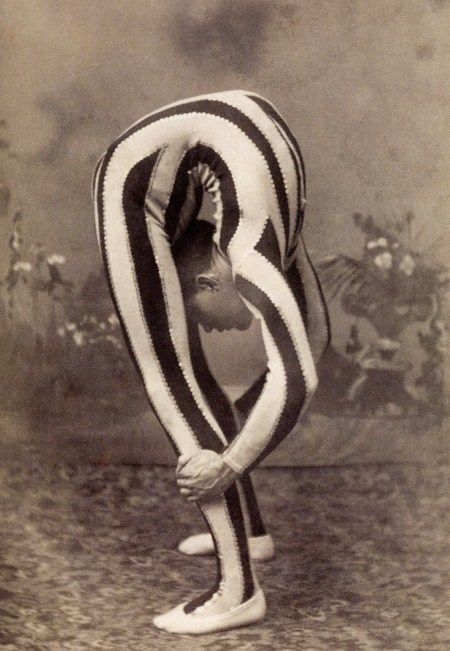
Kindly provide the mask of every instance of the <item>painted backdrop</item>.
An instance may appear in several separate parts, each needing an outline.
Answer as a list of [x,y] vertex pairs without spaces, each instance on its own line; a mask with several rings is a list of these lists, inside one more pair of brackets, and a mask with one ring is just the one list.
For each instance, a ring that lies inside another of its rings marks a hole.
[[[105,460],[166,459],[168,454],[123,347],[100,266],[90,199],[90,183],[94,162],[118,133],[144,114],[177,98],[225,89],[244,88],[263,94],[277,105],[300,142],[306,163],[308,202],[304,236],[326,286],[332,319],[333,345],[321,370],[321,387],[306,419],[272,458],[273,463],[328,463],[387,460],[442,461],[448,452],[445,397],[448,393],[446,350],[448,215],[449,131],[444,119],[448,102],[448,37],[450,5],[446,0],[307,1],[220,1],[30,0],[25,3],[7,0],[2,3],[2,110],[0,126],[0,195],[1,359],[0,396],[5,436],[20,436],[22,431],[48,436],[62,454],[68,446]],[[233,397],[240,396],[265,364],[256,324],[247,333],[204,337],[214,371]]]

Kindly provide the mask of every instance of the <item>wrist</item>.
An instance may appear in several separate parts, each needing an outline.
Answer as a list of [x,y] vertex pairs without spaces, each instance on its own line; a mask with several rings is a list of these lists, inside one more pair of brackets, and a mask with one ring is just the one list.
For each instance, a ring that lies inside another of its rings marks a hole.
[[222,460],[227,469],[227,473],[229,471],[232,476],[237,479],[241,471],[241,469],[239,465],[235,463],[236,462],[225,453],[222,456]]

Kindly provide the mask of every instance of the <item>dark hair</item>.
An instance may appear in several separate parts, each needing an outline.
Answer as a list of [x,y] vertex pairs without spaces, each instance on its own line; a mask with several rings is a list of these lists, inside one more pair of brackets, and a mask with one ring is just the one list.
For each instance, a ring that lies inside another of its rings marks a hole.
[[194,292],[196,287],[196,279],[197,275],[210,269],[213,243],[212,239],[215,229],[213,224],[204,220],[199,220],[195,219],[189,225],[172,247],[172,253],[177,268],[178,274],[183,291]]

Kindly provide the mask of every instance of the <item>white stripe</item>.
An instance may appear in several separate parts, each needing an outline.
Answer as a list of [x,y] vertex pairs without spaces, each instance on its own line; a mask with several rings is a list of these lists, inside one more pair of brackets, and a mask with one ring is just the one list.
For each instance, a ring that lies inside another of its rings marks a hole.
[[[266,160],[254,143],[236,126],[227,120],[211,114],[192,112],[159,119],[155,124],[161,124],[167,120],[187,118],[181,131],[163,136],[159,144],[179,138],[188,138],[193,146],[196,135],[208,135],[211,139],[209,143],[225,160],[225,151],[230,149],[230,145],[235,151],[230,153],[225,162],[233,175],[235,186],[240,185],[241,192],[237,191],[239,204],[245,208],[246,220],[240,226],[236,236],[239,242],[235,247],[233,239],[230,244],[237,262],[241,255],[241,247],[246,252],[252,248],[255,242],[254,231],[255,215],[259,214],[259,219],[265,219],[269,213],[273,222],[282,257],[286,255],[288,242],[280,214],[272,178]],[[131,129],[140,124],[144,124],[145,120],[169,108],[180,106],[201,100],[221,101],[233,106],[239,94],[244,95],[244,91],[227,91],[212,93],[176,101],[143,117],[122,133],[121,138]],[[248,153],[253,147],[260,159],[259,164],[255,161],[255,153]],[[259,200],[263,194],[266,198],[264,207]],[[139,133],[149,128],[143,126]],[[234,137],[229,131],[234,127]],[[260,232],[257,232],[256,241],[260,236]],[[244,185],[250,186],[244,192]],[[244,200],[249,195],[249,201]]]
[[[273,151],[282,175],[289,208],[289,214],[290,234],[294,232],[297,220],[297,214],[298,192],[296,174],[291,154],[285,139],[280,134],[280,131],[284,134],[283,130],[279,131],[273,120],[267,115],[261,107],[239,91],[235,91],[227,94],[227,103],[231,104],[247,116],[263,134],[268,141]],[[282,219],[281,211],[278,211],[278,218]]]
[[[305,183],[305,179],[303,175],[303,169],[302,162],[299,156],[298,156],[296,148],[289,134],[285,130],[282,125],[277,120],[277,124],[284,135],[286,139],[291,145],[293,154],[297,160],[299,173],[301,182],[301,196],[304,202],[306,198]],[[252,97],[256,97],[262,100],[271,106],[275,113],[280,115],[280,116],[287,125],[287,122],[272,102],[261,96],[255,93],[244,93],[248,96]]]
[[240,556],[238,542],[236,538],[232,524],[229,519],[228,510],[224,496],[207,503],[201,503],[201,508],[210,527],[214,532],[218,547],[218,553],[222,574],[222,579],[234,594],[240,595],[239,599],[242,601],[244,593],[244,581],[242,564],[242,560]]
[[241,92],[244,94],[245,91],[219,91],[219,92],[200,95],[176,100],[147,114],[146,114],[134,122],[121,133],[117,139],[118,140],[122,139],[125,134],[132,129],[137,126],[144,123],[148,118],[156,115],[174,107],[182,106],[184,105],[203,100],[216,101],[227,101],[227,98],[235,92]]
[[236,472],[240,472],[251,465],[260,455],[267,446],[277,426],[285,404],[287,392],[287,379],[281,356],[262,315],[251,303],[243,299],[248,308],[260,323],[263,340],[268,360],[267,365],[268,371],[263,389],[254,408],[241,431],[224,453],[223,458]]
[[295,299],[287,283],[279,271],[259,252],[254,251],[243,262],[238,273],[257,286],[263,291],[279,312],[288,329],[293,343],[305,378],[307,397],[306,402],[315,390],[317,385],[317,375],[304,324]]
[[134,271],[134,267],[128,247],[128,237],[124,212],[122,206],[122,184],[117,184],[117,177],[107,169],[103,190],[104,212],[104,230],[106,254],[113,289],[134,353],[142,374],[147,393],[161,421],[183,454],[192,454],[200,447],[184,417],[180,412],[166,384],[147,328]]
[[185,309],[177,271],[174,262],[164,225],[164,214],[171,192],[166,189],[172,187],[174,179],[173,169],[177,170],[178,165],[174,165],[174,161],[179,161],[183,153],[174,147],[168,147],[161,155],[155,168],[147,195],[145,207],[147,227],[149,236],[159,271],[160,279],[163,289],[171,339],[176,353],[178,362],[184,377],[195,400],[205,418],[224,444],[226,444],[226,439],[205,400],[196,380],[192,366],[189,347]]
[[[227,120],[206,113],[191,113],[164,118],[144,127],[117,145],[108,166],[108,174],[114,174],[118,183],[124,184],[124,170],[128,171],[140,160],[166,143],[178,142],[187,149],[199,143],[207,145],[216,151],[223,159],[233,177],[239,208],[245,218],[240,220],[237,230],[229,244],[229,253],[233,265],[238,265],[240,261],[258,242],[265,224],[267,216],[276,214],[278,207],[266,161],[256,146],[237,126]],[[286,238],[281,226],[274,224],[281,251],[285,251]]]

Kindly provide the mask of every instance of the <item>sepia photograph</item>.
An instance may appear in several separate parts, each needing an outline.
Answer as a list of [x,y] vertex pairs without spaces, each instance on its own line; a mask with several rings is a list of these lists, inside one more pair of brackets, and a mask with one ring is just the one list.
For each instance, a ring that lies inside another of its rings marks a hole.
[[9,651],[229,651],[447,651],[450,647],[450,372],[448,346],[450,271],[450,0],[3,0],[1,4],[0,220],[0,648]]

